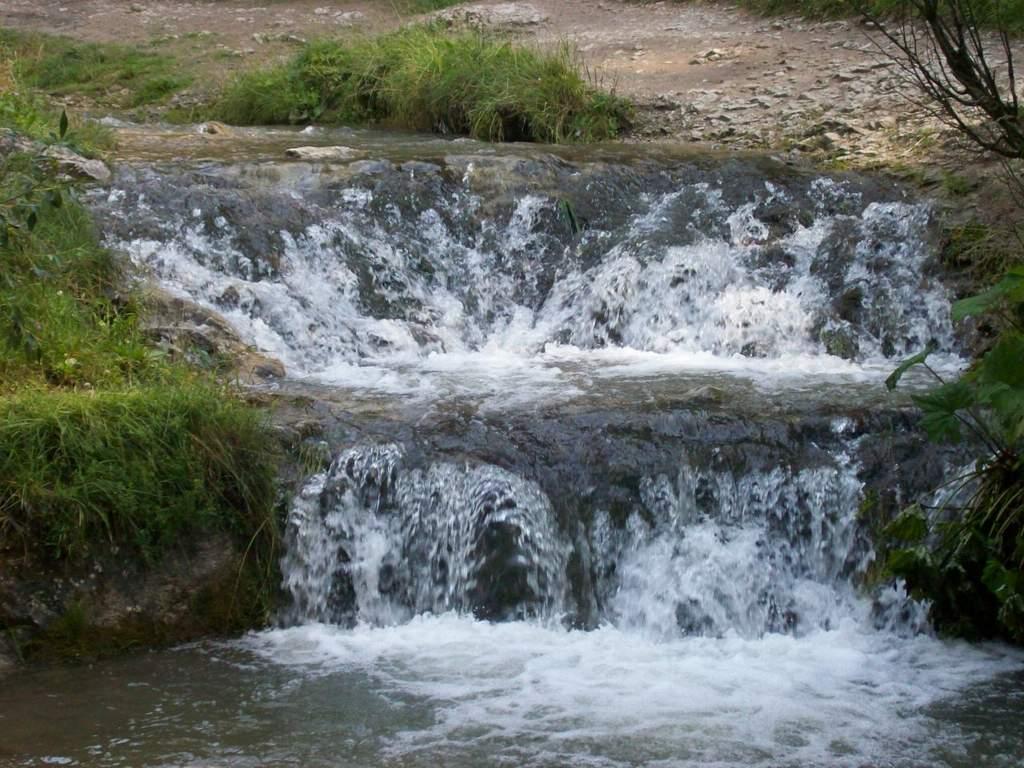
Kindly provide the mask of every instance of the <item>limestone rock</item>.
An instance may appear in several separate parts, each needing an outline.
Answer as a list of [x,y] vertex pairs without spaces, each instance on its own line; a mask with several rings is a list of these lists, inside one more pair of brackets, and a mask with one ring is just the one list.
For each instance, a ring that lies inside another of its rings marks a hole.
[[110,169],[103,161],[95,159],[88,159],[66,148],[54,146],[45,150],[43,154],[56,161],[61,172],[73,177],[90,179],[101,182],[106,182],[110,180],[112,175]]
[[110,169],[103,161],[84,157],[63,146],[45,146],[10,132],[0,133],[0,155],[18,152],[39,155],[53,160],[61,173],[71,177],[91,179],[102,182],[109,181],[112,175]]
[[348,161],[361,157],[363,153],[350,147],[340,146],[305,146],[286,149],[285,154],[289,157],[309,161]]
[[200,133],[207,135],[212,135],[226,137],[232,136],[235,132],[228,126],[222,123],[215,121],[210,121],[200,124],[197,128]]
[[287,371],[281,362],[244,343],[227,321],[216,312],[185,299],[177,297],[157,287],[150,287],[145,298],[148,310],[143,330],[145,335],[173,356],[181,357],[196,365],[226,364],[242,384],[253,384],[284,377]]
[[492,5],[476,4],[452,8],[433,14],[431,18],[452,27],[468,27],[482,29],[512,30],[541,25],[550,18],[531,3],[511,2]]

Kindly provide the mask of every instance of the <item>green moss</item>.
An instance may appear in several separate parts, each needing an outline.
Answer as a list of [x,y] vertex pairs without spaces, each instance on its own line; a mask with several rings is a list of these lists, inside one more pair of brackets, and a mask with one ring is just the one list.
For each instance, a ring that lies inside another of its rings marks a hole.
[[[14,630],[9,630],[9,640],[22,662],[76,663],[110,657],[141,650],[193,641],[204,637],[233,635],[264,624],[269,620],[276,596],[267,575],[255,559],[233,561],[206,582],[188,601],[188,610],[160,616],[144,613],[133,613],[112,624],[102,623],[90,604],[84,600],[71,601],[61,614],[42,631],[20,640]],[[276,582],[278,573],[272,574]]]
[[225,122],[248,125],[316,122],[350,124],[379,124],[407,129],[466,135],[486,140],[560,142],[605,140],[616,136],[630,118],[630,105],[614,94],[598,89],[583,76],[581,64],[567,46],[548,54],[475,33],[448,34],[433,27],[418,26],[349,44],[330,41],[311,43],[287,65],[243,75],[227,89],[214,108],[215,116]]

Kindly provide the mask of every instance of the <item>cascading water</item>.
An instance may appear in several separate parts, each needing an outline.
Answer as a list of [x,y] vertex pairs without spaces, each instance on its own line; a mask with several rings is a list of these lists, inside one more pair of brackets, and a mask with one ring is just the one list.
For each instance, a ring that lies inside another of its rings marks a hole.
[[790,175],[769,182],[740,165],[719,167],[585,164],[576,167],[550,157],[522,160],[469,155],[447,157],[440,163],[361,161],[341,169],[249,166],[225,176],[204,170],[162,176],[150,171],[127,172],[105,201],[97,201],[113,243],[170,287],[224,314],[248,340],[282,359],[293,373],[338,383],[414,390],[424,382],[402,373],[404,367],[489,367],[513,357],[525,365],[568,357],[586,364],[594,351],[660,354],[692,367],[851,372],[916,351],[932,339],[952,349],[946,292],[931,273],[933,231],[928,206],[904,200],[902,193],[853,179],[839,181]]
[[568,547],[560,539],[550,502],[536,485],[493,466],[463,467],[443,462],[422,470],[403,471],[401,448],[385,445],[342,452],[327,471],[312,478],[299,495],[289,520],[289,552],[285,567],[287,584],[294,598],[295,621],[396,623],[422,613],[467,612],[492,620],[556,614],[563,605]]
[[767,632],[808,632],[834,626],[847,617],[861,618],[864,608],[852,581],[863,576],[872,554],[855,519],[862,486],[845,456],[834,466],[790,472],[780,469],[742,474],[694,471],[683,458],[674,481],[663,475],[641,479],[638,506],[619,527],[603,509],[593,516],[585,545],[588,591],[571,597],[567,569],[573,542],[559,530],[552,504],[538,486],[498,467],[435,463],[425,470],[402,468],[403,451],[393,444],[344,450],[326,471],[310,479],[296,500],[289,519],[289,551],[284,572],[295,605],[291,621],[392,624],[423,613],[462,612],[489,619],[536,618],[559,621],[580,614],[579,605],[602,605],[597,622],[609,622],[661,638],[732,633],[755,639]]
[[934,486],[958,456],[922,443],[912,414],[880,385],[897,358],[936,340],[945,353],[937,365],[958,364],[947,296],[937,275],[931,209],[893,185],[861,177],[811,177],[767,160],[624,157],[595,150],[581,159],[460,142],[405,145],[345,134],[368,159],[325,166],[267,160],[128,165],[92,203],[108,239],[167,288],[223,314],[248,342],[284,361],[290,377],[266,387],[282,394],[283,409],[317,425],[304,447],[331,458],[305,480],[289,506],[283,574],[290,601],[276,628],[235,642],[161,655],[159,669],[174,668],[171,686],[143,665],[122,673],[151,709],[71,757],[95,765],[562,766],[1016,766],[1023,757],[1024,657],[1009,648],[949,643],[929,634],[923,609],[891,585],[879,585],[870,532],[879,517]]

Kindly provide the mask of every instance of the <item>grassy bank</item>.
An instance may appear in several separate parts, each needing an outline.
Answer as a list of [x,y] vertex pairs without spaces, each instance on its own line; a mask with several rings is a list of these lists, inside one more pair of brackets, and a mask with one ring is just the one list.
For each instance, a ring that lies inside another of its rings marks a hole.
[[31,388],[0,398],[0,444],[18,447],[0,454],[0,540],[9,545],[43,551],[48,557],[71,560],[104,554],[114,545],[151,562],[192,535],[212,530],[236,534],[246,540],[272,520],[273,470],[259,416],[221,389],[197,380],[176,380],[88,392]]
[[[261,414],[240,401],[231,388],[151,347],[140,327],[140,306],[120,260],[101,246],[89,215],[42,155],[13,154],[0,158],[0,508],[0,561],[25,564],[32,573],[65,573],[113,558],[118,567],[145,571],[215,535],[233,541],[238,560],[200,607],[207,613],[187,616],[189,632],[245,626],[266,616],[277,581],[276,457]],[[163,639],[182,639],[177,627],[148,616],[125,628],[131,643],[144,643],[142,630],[148,626]],[[82,636],[102,640],[104,632],[90,626]]]
[[544,53],[474,33],[450,34],[435,28],[420,26],[350,43],[325,41],[309,44],[287,64],[239,76],[213,107],[214,116],[225,122],[243,125],[302,123],[375,124],[406,129],[465,135],[486,140],[557,142],[588,141],[612,139],[626,126],[630,111],[627,102],[589,81],[571,50],[567,46],[553,53]]
[[[52,118],[38,94],[76,99],[113,112],[145,107],[165,112],[168,119],[216,119],[239,125],[296,124],[306,123],[372,125],[466,136],[495,141],[581,142],[613,139],[627,126],[631,112],[628,102],[597,84],[568,45],[548,53],[477,32],[452,32],[435,26],[413,26],[372,38],[310,42],[287,63],[239,75],[217,96],[207,97],[183,110],[167,109],[169,98],[193,83],[195,66],[172,57],[125,46],[76,42],[68,38],[0,29],[0,122],[39,139],[51,128]],[[394,5],[400,14],[433,10],[453,4],[438,0],[405,0]]]
[[55,96],[82,96],[113,107],[132,108],[161,102],[190,84],[193,78],[172,58],[130,47],[111,44],[82,43],[65,37],[0,29],[0,56],[12,76],[24,86]]

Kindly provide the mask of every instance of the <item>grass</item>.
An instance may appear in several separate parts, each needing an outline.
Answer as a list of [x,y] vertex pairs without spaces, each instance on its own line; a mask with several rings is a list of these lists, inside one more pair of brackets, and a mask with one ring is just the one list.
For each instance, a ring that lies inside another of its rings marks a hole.
[[1022,243],[1024,239],[1024,232],[1019,224],[1012,220],[989,223],[976,218],[966,223],[951,227],[945,233],[942,245],[941,256],[942,263],[946,268],[965,275],[969,284],[974,288],[988,287],[999,279],[1010,269],[1022,263]]
[[[0,251],[5,269],[0,277],[0,392],[29,384],[84,388],[130,385],[153,375],[161,364],[144,344],[138,327],[135,301],[119,293],[125,281],[119,265],[110,253],[99,246],[89,214],[72,199],[58,208],[43,206],[37,215],[38,223],[30,233],[23,226]],[[0,200],[27,194],[25,190],[51,189],[46,167],[28,156],[13,156],[0,163]]]
[[[0,129],[7,129],[37,141],[49,143],[54,139],[54,128],[59,122],[60,112],[44,98],[16,86],[7,91],[0,88]],[[71,124],[64,141],[74,150],[88,157],[94,157],[114,146],[113,134],[109,129],[92,120],[79,120],[71,115]]]
[[221,530],[246,538],[263,526],[274,499],[273,474],[265,450],[260,417],[222,390],[201,381],[173,381],[97,392],[30,389],[0,399],[0,444],[18,447],[0,454],[0,538],[44,548],[49,556],[65,559],[101,555],[113,545],[153,560],[188,537],[204,531]]
[[0,224],[4,229],[0,252],[0,553],[22,554],[34,561],[77,565],[118,552],[119,564],[150,564],[214,531],[233,537],[243,555],[232,588],[250,590],[239,602],[251,608],[274,590],[278,529],[275,482],[276,459],[260,413],[243,404],[227,387],[149,347],[139,327],[139,305],[118,259],[100,246],[88,213],[53,175],[52,167],[37,158],[13,155],[0,162]]
[[173,58],[120,45],[76,42],[62,37],[0,29],[0,50],[3,58],[13,62],[13,75],[24,85],[54,96],[80,95],[115,107],[132,108],[161,102],[191,83],[191,76],[181,73],[179,65]]
[[287,64],[241,76],[233,82],[212,109],[217,118],[231,124],[252,125],[297,123],[376,124],[398,128],[462,135],[493,141],[581,142],[613,139],[629,121],[630,107],[626,101],[589,81],[576,55],[566,46],[551,54],[472,32],[450,34],[430,26],[412,26],[375,38],[346,43],[326,40],[309,44]]

